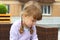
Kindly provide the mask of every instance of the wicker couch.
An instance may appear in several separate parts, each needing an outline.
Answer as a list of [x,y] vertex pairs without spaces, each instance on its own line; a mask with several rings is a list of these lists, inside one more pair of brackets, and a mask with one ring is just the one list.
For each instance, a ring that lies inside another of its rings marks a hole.
[[[56,28],[48,28],[38,27],[37,25],[36,29],[37,28],[38,39],[41,40],[58,40],[58,29]],[[0,40],[9,40],[9,33],[11,25],[12,24],[0,24]]]

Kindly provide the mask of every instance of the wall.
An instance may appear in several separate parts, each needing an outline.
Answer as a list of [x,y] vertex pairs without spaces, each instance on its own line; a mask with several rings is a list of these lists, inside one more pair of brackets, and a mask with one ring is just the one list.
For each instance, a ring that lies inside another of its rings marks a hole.
[[54,3],[53,5],[53,9],[52,16],[55,17],[60,17],[60,3]]
[[20,4],[11,4],[10,7],[10,12],[12,17],[19,16],[20,16],[21,7]]
[[[0,3],[9,4],[10,6],[10,12],[11,16],[14,16],[12,17],[17,16],[18,16],[19,18],[21,10],[21,6],[22,4],[20,2],[16,1],[3,1],[1,2],[0,0]],[[60,5],[57,4],[60,4],[60,1],[59,3],[57,2],[53,3],[52,4],[50,3],[46,4],[47,5],[51,5],[52,11],[51,10],[51,15],[49,16],[43,16],[46,17],[60,17],[60,10],[59,12],[60,8]],[[42,2],[41,5],[43,5],[46,3],[43,4]]]
[[54,0],[56,1],[60,1],[60,0]]
[[10,10],[9,15],[10,13],[12,17],[16,16],[20,16],[21,7],[21,3],[17,1],[0,1],[0,4],[8,4],[10,6]]
[[43,15],[43,17],[60,17],[60,2],[56,2],[52,3],[40,3],[40,5],[50,5],[51,7],[51,15]]

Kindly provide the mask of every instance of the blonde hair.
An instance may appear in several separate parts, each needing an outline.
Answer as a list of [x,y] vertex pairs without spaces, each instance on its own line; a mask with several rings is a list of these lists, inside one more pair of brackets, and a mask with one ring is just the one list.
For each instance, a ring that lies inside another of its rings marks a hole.
[[35,1],[30,1],[28,2],[24,5],[24,6],[23,10],[28,7],[28,6],[33,5],[39,9],[41,9],[39,3]]
[[[28,16],[32,16],[33,18],[37,20],[41,20],[42,18],[42,13],[40,7],[39,9],[40,6],[39,5],[37,6],[38,3],[34,1],[32,1],[30,1],[25,4],[22,16],[24,15]],[[23,33],[24,31],[24,27],[22,22],[22,26],[19,31],[21,32],[19,33]],[[31,34],[34,32],[31,26],[30,31]],[[31,2],[33,3],[30,4],[30,3]],[[29,6],[28,4],[29,3]]]

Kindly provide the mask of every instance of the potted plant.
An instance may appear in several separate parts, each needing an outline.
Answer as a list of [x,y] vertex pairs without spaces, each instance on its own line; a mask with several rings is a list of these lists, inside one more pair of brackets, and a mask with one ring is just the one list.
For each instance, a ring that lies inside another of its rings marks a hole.
[[6,22],[4,23],[9,22],[10,22],[10,14],[6,14],[8,10],[6,7],[6,5],[2,4],[0,4],[0,23]]
[[8,10],[7,11],[6,5],[2,4],[0,4],[0,14],[6,14]]

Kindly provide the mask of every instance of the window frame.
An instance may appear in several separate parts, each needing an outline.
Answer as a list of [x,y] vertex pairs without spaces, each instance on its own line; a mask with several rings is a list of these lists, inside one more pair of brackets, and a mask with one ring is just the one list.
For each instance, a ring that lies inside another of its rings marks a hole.
[[[52,6],[47,4],[48,5],[45,4],[43,5],[41,5],[42,11],[42,15],[51,15],[52,13]],[[46,5],[46,8],[48,8],[48,6],[50,6],[50,13],[48,13],[48,9],[47,10],[47,13],[44,13],[44,8]]]
[[6,6],[7,9],[8,7],[8,12],[5,14],[9,14],[10,12],[10,5],[9,4],[5,4]]

